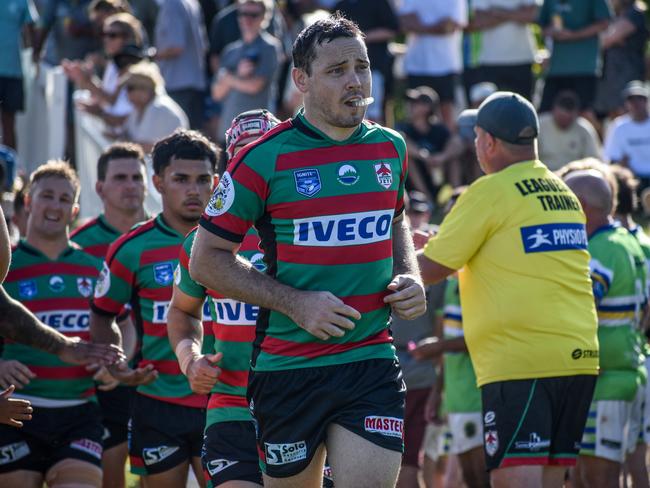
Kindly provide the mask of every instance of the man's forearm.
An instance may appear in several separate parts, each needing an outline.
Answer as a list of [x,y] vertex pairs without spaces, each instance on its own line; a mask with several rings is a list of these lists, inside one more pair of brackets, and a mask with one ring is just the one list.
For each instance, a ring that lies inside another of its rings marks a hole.
[[404,274],[412,275],[417,281],[421,281],[420,274],[412,238],[408,226],[406,219],[402,215],[393,225],[393,276]]
[[0,335],[13,341],[33,347],[54,354],[58,354],[68,341],[66,337],[55,330],[41,323],[34,314],[21,304],[10,297],[0,285]]
[[203,333],[201,320],[193,316],[186,313],[172,304],[169,309],[168,313],[167,328],[168,336],[173,350],[176,350],[178,343],[185,339],[189,339],[200,346],[203,344]]
[[94,311],[91,311],[90,324],[90,333],[92,341],[98,343],[114,344],[122,348],[122,337],[121,330],[115,322],[113,316],[100,314]]
[[289,315],[298,290],[280,283],[267,275],[259,272],[247,261],[233,254],[229,251],[212,248],[202,244],[202,229],[200,229],[196,236],[190,264],[190,273],[193,279],[205,287],[216,291],[230,298],[277,311]]

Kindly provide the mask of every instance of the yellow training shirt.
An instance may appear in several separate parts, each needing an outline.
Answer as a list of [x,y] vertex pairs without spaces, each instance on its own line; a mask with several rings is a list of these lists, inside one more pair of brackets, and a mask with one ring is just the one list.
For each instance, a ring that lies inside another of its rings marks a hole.
[[426,257],[452,269],[460,269],[460,292],[466,341],[477,376],[478,386],[499,381],[598,373],[597,319],[589,271],[589,257],[584,215],[577,199],[564,183],[539,161],[527,161],[512,165],[496,173],[480,178],[461,196],[440,227],[439,233],[427,243],[424,252]]

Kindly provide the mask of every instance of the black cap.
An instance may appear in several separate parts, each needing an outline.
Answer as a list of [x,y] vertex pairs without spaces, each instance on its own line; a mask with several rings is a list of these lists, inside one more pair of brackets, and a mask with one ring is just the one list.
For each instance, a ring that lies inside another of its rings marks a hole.
[[638,96],[646,98],[649,98],[650,91],[644,82],[637,80],[627,83],[623,91],[623,96],[626,98],[634,96]]
[[490,96],[481,104],[477,110],[467,110],[463,112],[467,117],[476,114],[476,125],[496,138],[512,144],[531,145],[539,133],[539,124],[536,112],[532,104],[520,95],[510,92],[499,91]]

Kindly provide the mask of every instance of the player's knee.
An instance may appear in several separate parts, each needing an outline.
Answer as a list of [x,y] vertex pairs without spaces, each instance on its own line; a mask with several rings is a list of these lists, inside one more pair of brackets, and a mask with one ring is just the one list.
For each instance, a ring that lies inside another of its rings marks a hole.
[[99,467],[87,462],[73,459],[64,459],[50,468],[46,474],[46,483],[51,488],[99,488],[102,484],[102,471]]

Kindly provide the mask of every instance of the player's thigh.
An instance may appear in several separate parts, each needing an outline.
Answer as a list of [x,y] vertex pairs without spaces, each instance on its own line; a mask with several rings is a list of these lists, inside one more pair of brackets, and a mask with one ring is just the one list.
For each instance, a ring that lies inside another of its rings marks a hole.
[[4,473],[0,473],[0,486],[13,487],[13,486],[23,488],[41,488],[43,484],[43,475],[39,472],[27,470],[18,470]]
[[617,487],[619,482],[619,477],[621,469],[621,464],[617,462],[603,458],[581,455],[578,459],[576,467],[576,472],[582,486],[590,488],[601,488]]
[[102,471],[100,467],[93,463],[76,459],[68,458],[60,461],[53,465],[45,474],[45,482],[49,488],[100,488],[102,485]]
[[126,441],[104,450],[102,456],[103,486],[107,488],[119,488],[125,486],[125,466],[128,455],[128,445]]
[[489,487],[489,476],[487,472],[483,447],[481,445],[458,455],[458,459],[460,464],[463,477],[467,488],[485,488]]
[[400,452],[382,447],[356,434],[337,424],[332,424],[328,427],[326,445],[330,464],[332,469],[335,486],[367,488],[393,487],[396,483],[401,463],[402,454]]
[[539,465],[529,465],[527,466],[514,466],[492,470],[490,473],[490,480],[492,488],[519,488],[523,487],[530,488],[542,488],[543,470],[543,466]]
[[322,443],[316,450],[307,467],[297,474],[293,476],[282,478],[273,478],[263,473],[263,482],[265,488],[321,488],[323,479],[323,466],[325,462],[325,447]]
[[179,464],[163,472],[144,476],[145,486],[149,488],[174,488],[186,486],[188,476],[189,462],[187,461]]

